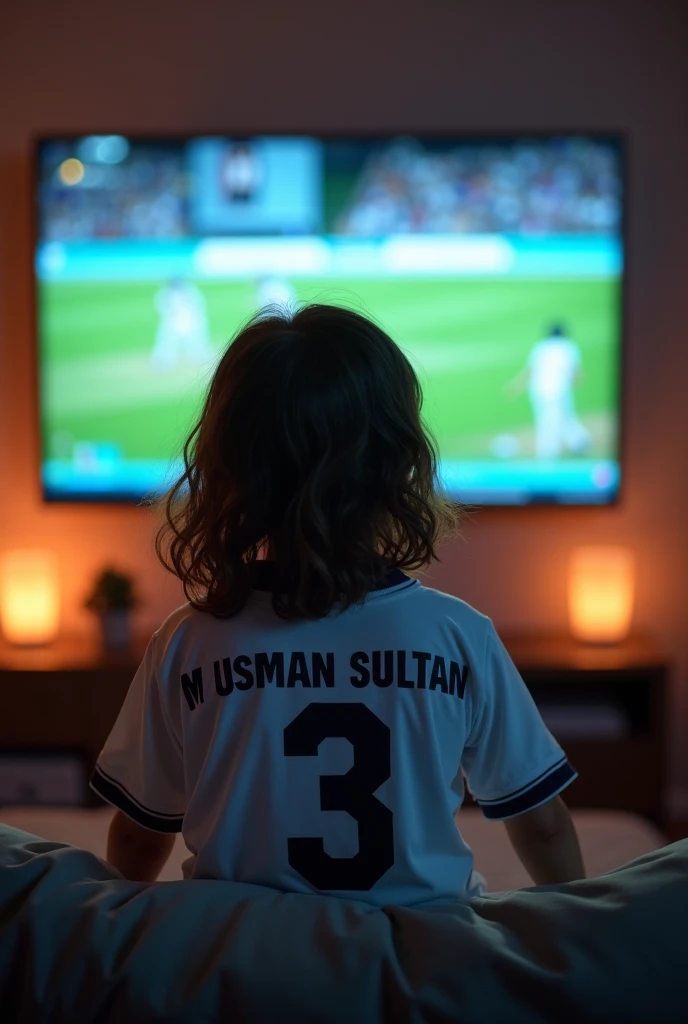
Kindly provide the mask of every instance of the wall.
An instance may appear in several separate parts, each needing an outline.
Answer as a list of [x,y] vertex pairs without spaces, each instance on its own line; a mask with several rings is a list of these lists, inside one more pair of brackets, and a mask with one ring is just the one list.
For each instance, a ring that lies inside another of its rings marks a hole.
[[120,130],[267,129],[622,129],[630,134],[630,182],[626,410],[626,481],[622,504],[610,510],[483,510],[430,574],[430,582],[475,604],[503,628],[565,627],[564,558],[573,544],[614,539],[630,544],[638,553],[637,629],[653,633],[673,660],[672,779],[688,795],[688,749],[680,742],[688,727],[688,410],[688,281],[686,270],[688,143],[685,130],[687,5],[669,0],[518,0],[484,0],[480,3],[396,0],[349,0],[336,6],[310,2],[236,4],[222,0],[150,0],[101,6],[85,0],[9,0],[0,11],[0,479],[4,494],[0,514],[0,548],[41,541],[60,552],[65,580],[65,628],[82,633],[94,626],[79,604],[92,573],[109,557],[137,573],[147,604],[139,625],[149,630],[183,599],[178,582],[159,567],[152,556],[152,523],[141,510],[42,506],[38,490],[31,323],[29,137],[40,131]]

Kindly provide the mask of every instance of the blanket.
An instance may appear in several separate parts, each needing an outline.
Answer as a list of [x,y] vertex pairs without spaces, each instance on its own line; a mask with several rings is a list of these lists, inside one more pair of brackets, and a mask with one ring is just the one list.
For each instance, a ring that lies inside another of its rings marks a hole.
[[0,1006],[3,1020],[63,1024],[170,1021],[188,1024],[211,1022],[297,1022],[301,1024],[440,1024],[548,1024],[552,1022],[672,1024],[686,1021],[688,954],[688,839],[666,846],[601,877],[565,884],[489,894],[461,904],[377,908],[359,901],[286,893],[245,884],[207,880],[131,883],[94,854],[0,824]]

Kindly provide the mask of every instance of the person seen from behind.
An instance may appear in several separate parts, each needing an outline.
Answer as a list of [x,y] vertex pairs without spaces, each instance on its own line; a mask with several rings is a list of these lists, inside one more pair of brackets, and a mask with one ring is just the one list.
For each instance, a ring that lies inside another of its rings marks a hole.
[[421,578],[442,545],[458,535],[467,508],[451,500],[439,487],[437,443],[421,417],[421,387],[407,356],[375,322],[349,309],[314,303],[294,310],[274,307],[258,312],[225,349],[212,379],[200,415],[183,447],[184,471],[167,494],[147,504],[162,515],[155,548],[163,565],[181,580],[186,600],[155,630],[91,778],[92,788],[116,808],[109,834],[107,859],[130,880],[155,881],[180,831],[189,851],[183,876],[247,882],[281,890],[408,906],[469,899],[487,887],[461,834],[461,806],[468,788],[487,819],[504,822],[516,853],[536,884],[560,883],[585,876],[575,829],[560,794],[577,776],[550,732],[489,618],[460,598],[428,586]]

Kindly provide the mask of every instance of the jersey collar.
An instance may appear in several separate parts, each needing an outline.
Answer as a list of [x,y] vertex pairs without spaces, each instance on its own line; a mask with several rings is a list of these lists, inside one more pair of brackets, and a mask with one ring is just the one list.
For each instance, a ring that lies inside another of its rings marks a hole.
[[[261,560],[254,563],[250,566],[251,585],[253,590],[268,592],[272,592],[276,570],[276,562],[272,560]],[[387,572],[386,580],[371,589],[376,592],[398,586],[406,581],[413,582],[412,578],[396,567]]]

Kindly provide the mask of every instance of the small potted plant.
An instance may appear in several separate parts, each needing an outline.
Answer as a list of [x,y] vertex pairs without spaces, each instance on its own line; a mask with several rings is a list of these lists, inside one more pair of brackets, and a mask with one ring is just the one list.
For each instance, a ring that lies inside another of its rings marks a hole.
[[116,570],[112,567],[105,567],[96,579],[91,592],[83,604],[87,609],[99,615],[104,648],[110,652],[125,651],[131,646],[131,611],[141,603],[135,593],[133,578]]

